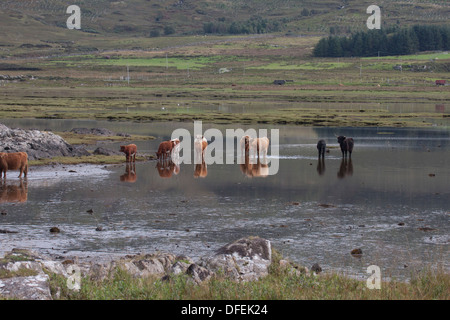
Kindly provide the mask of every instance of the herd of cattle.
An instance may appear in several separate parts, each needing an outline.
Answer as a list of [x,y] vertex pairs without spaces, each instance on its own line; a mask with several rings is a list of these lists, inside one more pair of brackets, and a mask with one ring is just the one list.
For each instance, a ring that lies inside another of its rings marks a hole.
[[[241,150],[243,155],[245,155],[245,162],[241,165],[241,169],[247,176],[262,175],[260,171],[265,171],[267,165],[260,163],[259,159],[260,155],[266,158],[270,140],[266,137],[258,138],[252,138],[248,136],[243,136],[240,141]],[[179,168],[170,161],[169,164],[169,171],[164,161],[177,157],[180,146],[180,139],[173,139],[161,142],[156,153],[158,161],[157,167],[158,171],[162,177],[170,177],[172,172],[178,173]],[[28,170],[28,157],[25,152],[5,153],[0,151],[0,177],[3,172],[3,178],[6,178],[6,172],[9,170],[20,170],[19,178],[27,176]],[[197,164],[194,177],[205,177],[207,173],[204,158],[204,153],[208,145],[206,138],[202,136],[197,136],[194,141],[194,148],[196,156],[200,157],[201,161],[196,161]],[[348,138],[340,135],[337,139],[340,146],[343,157],[351,156],[353,149],[354,142],[352,138]],[[126,154],[126,163],[135,162],[138,147],[134,144],[120,146],[120,151]],[[317,144],[319,158],[323,158],[325,154],[326,146],[325,140],[321,139]],[[130,176],[135,179],[135,174],[132,167],[127,166],[126,175],[120,178],[128,181]],[[250,154],[258,158],[257,164],[251,164],[249,160]]]
[[[247,175],[264,175],[263,172],[268,166],[259,161],[260,155],[265,158],[269,147],[269,140],[267,137],[257,138],[252,138],[248,136],[243,136],[240,141],[241,150],[241,154],[245,155],[245,161],[241,166],[241,170]],[[176,174],[180,167],[175,166],[172,161],[169,161],[169,171],[165,166],[166,161],[177,157],[180,147],[180,139],[174,139],[161,142],[156,153],[158,161],[157,167],[161,177],[169,177],[173,172]],[[23,175],[26,179],[28,171],[28,158],[27,153],[23,152],[5,153],[0,151],[0,178],[3,172],[3,178],[6,179],[6,174],[8,170],[20,170],[19,179]],[[199,160],[195,160],[196,166],[194,177],[205,177],[207,173],[204,158],[204,154],[208,144],[206,138],[202,136],[197,136],[194,141],[194,147],[195,153]],[[354,142],[352,138],[348,138],[344,136],[337,136],[343,158],[350,158],[353,150]],[[120,151],[126,154],[126,164],[135,162],[138,147],[134,144],[120,146]],[[319,158],[324,158],[326,147],[326,142],[322,138],[317,144]],[[134,168],[127,166],[127,171],[128,175],[135,175]],[[257,157],[258,160],[256,164],[251,164],[249,160],[250,156]],[[122,179],[127,180],[126,175]]]
[[[9,170],[20,170],[19,178],[27,178],[28,168],[28,156],[26,152],[14,152],[10,153],[0,152],[0,179],[3,173],[4,180],[0,186],[0,203],[7,202],[22,202],[27,201],[27,184],[20,181],[20,187],[13,185],[6,185],[6,172]],[[266,158],[270,140],[266,137],[260,138],[252,138],[248,136],[243,136],[240,142],[241,154],[245,156],[245,161],[239,165],[242,173],[248,177],[268,177],[269,168],[265,161],[260,161],[260,155]],[[180,149],[180,142],[179,138],[161,142],[156,154],[158,160],[156,167],[161,178],[169,178],[179,173],[180,168],[176,161],[171,161],[177,157]],[[194,175],[195,178],[205,178],[208,174],[207,165],[205,164],[204,155],[205,151],[208,146],[208,141],[202,136],[197,136],[194,141],[194,149],[196,157]],[[137,150],[137,146],[133,144],[120,146],[120,151],[124,153],[126,157],[126,166],[125,173],[120,176],[120,181],[129,182],[136,182],[137,178],[135,165]],[[352,174],[353,170],[351,162],[351,157],[354,143],[352,138],[347,138],[343,136],[337,137],[342,153],[343,160],[338,173],[339,178]],[[319,155],[319,160],[317,170],[320,175],[324,173],[324,160],[326,148],[326,141],[321,139],[317,144],[317,148]],[[250,156],[257,158],[256,163],[250,161]],[[347,154],[350,160],[347,163]]]
[[[27,184],[20,181],[20,187],[13,185],[6,185],[6,174],[8,170],[20,170],[19,178],[27,178],[28,168],[28,154],[24,152],[5,153],[0,151],[0,179],[3,173],[3,180],[0,186],[0,203],[7,202],[23,202],[27,201]],[[253,138],[245,136],[240,140],[241,154],[245,156],[245,161],[239,165],[242,173],[248,177],[267,177],[269,169],[265,161],[260,161],[260,155],[266,158],[270,140],[266,137],[260,138]],[[158,161],[156,167],[161,178],[169,178],[179,173],[180,168],[176,161],[171,161],[177,157],[180,149],[180,139],[173,139],[161,143],[156,153]],[[341,150],[343,159],[338,174],[339,179],[352,174],[353,170],[351,162],[351,156],[353,149],[354,142],[352,138],[347,138],[343,136],[337,137]],[[195,163],[194,178],[203,178],[207,176],[207,166],[204,160],[204,154],[208,144],[207,140],[202,136],[197,136],[194,141],[194,150],[197,157]],[[126,167],[125,174],[120,176],[120,180],[126,182],[135,182],[137,178],[135,166],[137,147],[134,143],[128,145],[120,146],[120,151],[126,154]],[[317,170],[321,176],[324,171],[324,158],[326,150],[326,142],[321,139],[317,144],[319,158]],[[256,163],[250,161],[250,156],[257,158]]]
[[[269,146],[269,140],[267,137],[257,138],[252,138],[247,135],[242,137],[240,141],[241,153],[246,155],[261,156],[266,157]],[[179,139],[174,139],[161,142],[156,153],[158,160],[165,160],[170,157],[173,157],[179,151],[180,141]],[[353,138],[348,138],[344,136],[337,136],[337,138],[343,157],[351,157],[352,152],[353,150],[354,142]],[[204,156],[204,152],[208,145],[206,138],[202,136],[197,136],[194,141],[194,148],[196,155],[200,155]],[[130,157],[129,150],[133,150],[134,153],[138,152],[135,144],[126,146],[121,146],[121,151],[125,153],[127,161],[128,163]],[[317,148],[319,153],[319,157],[324,157],[326,148],[326,141],[322,139],[317,142]]]
[[[240,142],[241,154],[245,157],[243,162],[239,165],[243,174],[249,177],[267,177],[269,168],[265,161],[260,162],[260,157],[266,158],[270,142],[267,137],[257,138],[252,138],[246,135],[241,138]],[[179,173],[180,168],[176,161],[171,161],[178,157],[178,153],[180,149],[180,139],[174,139],[161,142],[156,153],[158,161],[156,167],[161,178],[169,178]],[[207,166],[204,160],[204,154],[208,144],[207,139],[199,134],[194,140],[194,149],[196,160],[194,175],[195,178],[202,178],[207,176]],[[136,145],[132,144],[125,146],[121,146],[120,151],[124,152],[126,156],[127,168],[125,174],[121,176],[121,181],[127,181],[132,182],[136,181],[136,174],[133,166],[128,163],[134,162],[137,151]],[[342,136],[336,136],[341,150],[343,159],[351,159],[354,143],[353,139]],[[323,174],[324,170],[324,160],[326,149],[326,140],[320,139],[317,144],[319,160],[318,169],[319,174]],[[347,161],[342,163],[338,176],[342,177],[352,171],[351,166]],[[250,162],[250,156],[257,158],[257,162]]]

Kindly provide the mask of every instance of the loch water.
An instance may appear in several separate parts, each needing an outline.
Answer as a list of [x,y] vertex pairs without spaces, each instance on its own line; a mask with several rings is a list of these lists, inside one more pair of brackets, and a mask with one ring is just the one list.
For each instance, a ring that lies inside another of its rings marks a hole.
[[[31,167],[26,182],[9,173],[7,181],[2,180],[0,202],[0,255],[13,248],[26,248],[54,255],[69,256],[75,255],[104,258],[120,255],[161,251],[187,255],[195,259],[210,254],[226,243],[247,236],[258,236],[270,240],[274,248],[291,260],[308,267],[317,262],[325,271],[333,270],[352,276],[367,278],[366,268],[370,265],[380,266],[383,277],[406,279],[413,273],[427,267],[442,267],[449,272],[450,216],[450,130],[443,128],[319,128],[273,125],[204,125],[202,129],[217,128],[225,134],[227,128],[279,130],[278,154],[279,170],[275,175],[261,176],[259,170],[247,171],[238,164],[210,164],[201,169],[194,164],[181,164],[162,171],[156,161],[137,162],[134,169],[124,163],[115,165],[88,165]],[[6,119],[1,122],[10,127],[31,128],[59,131],[80,127],[99,127],[121,132],[155,136],[155,140],[132,142],[137,144],[140,153],[154,154],[160,141],[169,139],[174,129],[183,128],[193,132],[193,123],[127,123],[69,120]],[[343,161],[335,135],[354,137],[355,145],[351,160]],[[329,150],[323,162],[318,160],[316,144],[319,139],[326,139]],[[99,142],[107,148],[118,150],[120,143]],[[357,258],[349,253],[357,247],[364,253]],[[49,229],[55,226],[62,231],[51,235]]]

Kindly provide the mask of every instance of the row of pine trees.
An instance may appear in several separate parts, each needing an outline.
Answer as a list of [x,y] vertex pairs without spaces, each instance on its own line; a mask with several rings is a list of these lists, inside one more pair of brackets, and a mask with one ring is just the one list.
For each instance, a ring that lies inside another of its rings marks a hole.
[[440,26],[434,25],[426,26],[417,25],[407,28],[384,28],[377,30],[370,30],[357,32],[348,37],[344,36],[330,36],[322,39],[318,42],[313,51],[313,55],[317,57],[362,57],[377,56],[400,55],[412,54],[423,51],[450,50],[450,25],[444,25]]

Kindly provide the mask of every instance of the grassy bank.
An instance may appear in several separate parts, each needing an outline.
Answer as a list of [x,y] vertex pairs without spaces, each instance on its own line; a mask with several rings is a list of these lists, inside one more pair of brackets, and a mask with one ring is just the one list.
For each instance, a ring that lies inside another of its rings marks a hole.
[[[68,165],[83,164],[98,164],[96,165],[105,164],[116,164],[125,162],[125,155],[106,156],[104,155],[88,155],[90,156],[70,157],[62,157],[45,158],[37,160],[30,160],[29,163],[30,166],[38,166],[58,164]],[[155,157],[153,156],[148,157],[144,156],[137,156],[136,159],[137,162],[152,159]]]
[[70,144],[81,145],[81,144],[86,145],[93,145],[98,144],[96,143],[100,141],[113,142],[123,142],[124,144],[128,141],[139,141],[152,140],[156,138],[152,136],[135,135],[123,136],[105,136],[90,134],[81,134],[70,132],[56,132],[55,130],[54,134],[61,136],[64,140]]
[[[171,275],[163,280],[160,276],[153,275],[144,277],[136,277],[117,267],[102,280],[88,276],[81,277],[80,291],[70,290],[67,285],[67,278],[47,271],[52,298],[56,300],[450,300],[450,275],[441,268],[427,268],[417,271],[412,271],[409,281],[400,281],[396,280],[382,281],[380,289],[368,289],[367,284],[367,279],[359,280],[343,274],[330,271],[322,272],[317,275],[308,271],[292,262],[287,263],[277,251],[273,249],[272,262],[268,270],[268,275],[255,281],[241,282],[234,281],[222,274],[218,273],[207,281],[197,284],[187,274]],[[0,272],[0,280],[13,277],[35,276],[34,271],[26,269],[15,272],[7,271]],[[10,261],[26,261],[30,259],[12,255],[1,259],[0,263],[6,263]],[[5,298],[0,296],[0,300]]]
[[380,300],[449,300],[450,296],[448,289],[450,285],[450,275],[441,272],[423,271],[413,276],[409,283],[396,281],[382,282],[380,290],[367,288],[365,281],[356,280],[337,273],[313,275],[307,274],[297,275],[280,268],[271,268],[269,275],[257,281],[240,283],[218,276],[205,283],[198,285],[194,284],[188,276],[174,276],[164,281],[155,277],[140,279],[135,278],[121,270],[116,271],[108,280],[96,281],[84,277],[81,282],[81,290],[77,292],[67,289],[65,277],[51,275],[51,290],[55,299],[70,300],[110,300],[114,299],[127,300],[267,300],[288,300],[311,299],[334,300],[359,300],[363,299]]

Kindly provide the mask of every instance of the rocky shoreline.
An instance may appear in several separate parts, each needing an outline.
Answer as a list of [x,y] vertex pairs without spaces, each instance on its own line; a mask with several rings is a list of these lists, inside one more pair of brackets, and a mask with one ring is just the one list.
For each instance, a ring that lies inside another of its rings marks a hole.
[[[50,131],[42,131],[34,129],[28,130],[17,128],[12,129],[0,123],[0,137],[2,144],[0,148],[0,152],[27,152],[29,160],[34,160],[57,157],[72,157],[89,156],[91,153],[82,145],[78,145],[70,144],[64,140],[61,136],[55,134]],[[132,137],[125,133],[116,133],[104,128],[74,128],[69,132],[80,135],[92,135],[104,137],[110,137],[114,136],[126,138]],[[112,156],[113,155],[121,155],[120,151],[110,150],[100,147],[91,154]]]
[[[91,279],[100,281],[106,279],[118,269],[123,270],[138,278],[154,276],[167,280],[176,275],[185,274],[196,284],[200,284],[210,279],[219,273],[235,281],[253,281],[268,275],[270,265],[274,262],[272,255],[271,241],[258,237],[245,237],[237,240],[224,246],[209,256],[202,257],[195,263],[190,257],[168,253],[159,252],[135,255],[127,255],[107,261],[92,261],[80,259],[76,257],[47,257],[32,251],[23,249],[13,249],[0,259],[0,297],[13,299],[36,300],[53,300],[49,284],[49,273],[61,275],[68,279],[68,285],[77,285],[82,286],[82,278],[87,276]],[[309,270],[282,259],[279,263],[297,273],[307,273]],[[77,290],[76,286],[72,289]]]
[[42,158],[50,158],[58,156],[80,156],[91,155],[87,150],[80,146],[71,145],[59,136],[51,132],[35,130],[12,129],[0,123],[0,138],[2,141],[2,148],[1,152],[27,152],[29,160],[34,160]]

